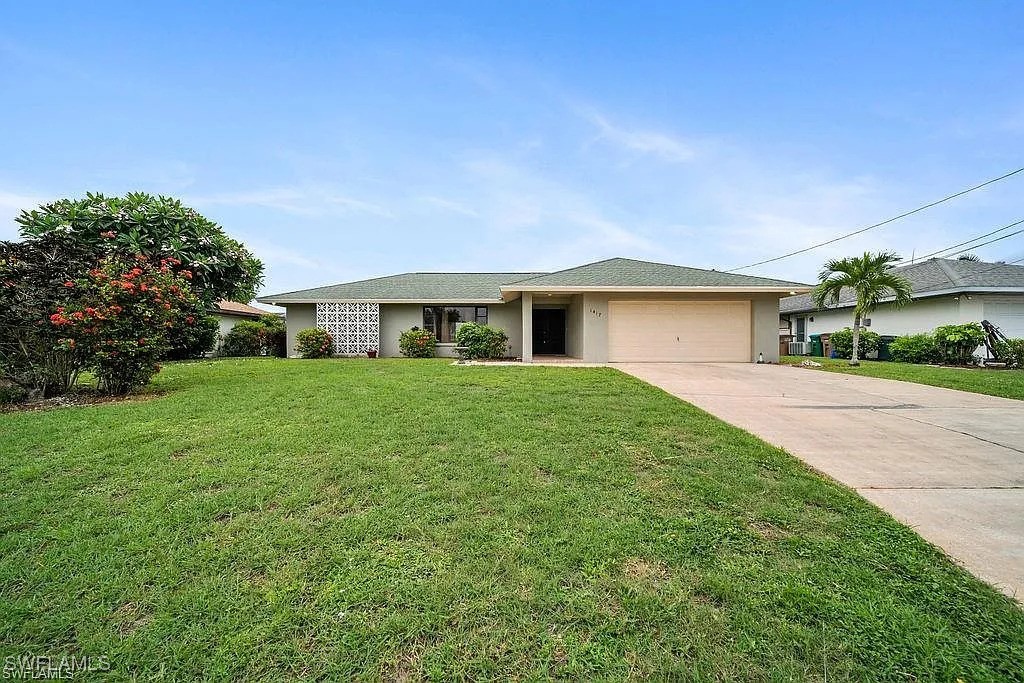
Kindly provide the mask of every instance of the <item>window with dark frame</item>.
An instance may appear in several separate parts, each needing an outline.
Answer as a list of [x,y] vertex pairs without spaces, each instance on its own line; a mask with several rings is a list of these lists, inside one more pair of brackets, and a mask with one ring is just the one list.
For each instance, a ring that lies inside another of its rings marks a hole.
[[460,323],[475,322],[479,324],[487,324],[488,318],[488,308],[484,306],[423,306],[423,329],[432,332],[439,343],[454,343],[456,330]]

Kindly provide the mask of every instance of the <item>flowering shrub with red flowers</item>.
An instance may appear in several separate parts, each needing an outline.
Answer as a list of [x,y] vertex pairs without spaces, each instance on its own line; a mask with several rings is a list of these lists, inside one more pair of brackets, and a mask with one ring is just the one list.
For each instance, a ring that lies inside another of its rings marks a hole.
[[431,331],[414,327],[409,330],[404,331],[400,334],[399,341],[399,349],[403,356],[418,358],[423,358],[434,357],[435,353],[437,340]]
[[299,331],[296,336],[296,349],[302,358],[325,358],[329,357],[333,354],[334,346],[333,338],[327,331],[320,328],[308,328]]
[[77,304],[58,307],[49,317],[49,324],[59,332],[57,344],[61,350],[81,354],[85,365],[95,373],[102,393],[123,394],[147,382],[160,368],[156,361],[168,350],[170,333],[176,328],[195,323],[194,314],[201,306],[189,284],[187,271],[175,272],[176,260],[170,257],[154,264],[141,255],[133,258],[108,257],[82,279],[66,282],[65,286],[78,292]]

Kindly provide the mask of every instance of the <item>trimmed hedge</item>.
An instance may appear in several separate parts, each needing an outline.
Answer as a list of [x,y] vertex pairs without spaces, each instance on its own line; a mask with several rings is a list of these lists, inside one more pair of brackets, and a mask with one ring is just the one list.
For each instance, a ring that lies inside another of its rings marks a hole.
[[939,358],[939,352],[934,338],[931,334],[924,333],[920,334],[908,335],[898,337],[888,345],[891,361],[918,364],[936,362]]

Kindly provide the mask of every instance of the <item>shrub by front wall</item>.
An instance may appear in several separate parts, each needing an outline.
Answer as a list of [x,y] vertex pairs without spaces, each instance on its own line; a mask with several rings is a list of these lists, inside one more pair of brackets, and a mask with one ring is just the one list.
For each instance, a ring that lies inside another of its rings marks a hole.
[[467,348],[466,357],[473,359],[482,359],[503,358],[507,356],[509,350],[508,337],[502,329],[476,323],[467,323],[460,326],[456,334],[456,344]]
[[306,328],[298,332],[296,336],[296,349],[302,358],[325,358],[330,357],[333,353],[334,342],[332,336],[326,331],[320,328]]
[[936,362],[939,358],[939,352],[933,336],[926,333],[907,335],[898,337],[889,344],[889,352],[892,361],[919,364]]
[[399,341],[399,350],[403,356],[415,358],[427,358],[434,357],[436,348],[436,339],[431,331],[414,327],[409,330],[404,331],[400,334]]
[[975,350],[985,342],[986,335],[980,324],[972,322],[963,324],[947,325],[937,327],[934,334],[937,347],[941,360],[946,363],[960,365],[966,365],[972,362]]
[[1024,339],[1009,339],[999,342],[996,346],[996,351],[998,356],[1001,361],[1006,362],[1009,367],[1024,368]]
[[[837,357],[848,359],[852,357],[853,339],[853,330],[848,327],[830,334],[829,341]],[[878,350],[880,337],[877,333],[865,329],[861,329],[859,338],[858,355],[860,359],[864,359],[867,354]]]

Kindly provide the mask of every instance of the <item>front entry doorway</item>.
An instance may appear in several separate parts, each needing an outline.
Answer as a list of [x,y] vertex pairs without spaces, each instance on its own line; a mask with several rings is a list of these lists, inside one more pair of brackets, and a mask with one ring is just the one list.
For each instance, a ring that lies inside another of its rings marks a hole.
[[566,313],[565,309],[550,308],[552,309],[533,309],[533,354],[538,355],[564,355],[566,338]]

